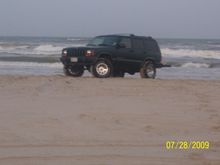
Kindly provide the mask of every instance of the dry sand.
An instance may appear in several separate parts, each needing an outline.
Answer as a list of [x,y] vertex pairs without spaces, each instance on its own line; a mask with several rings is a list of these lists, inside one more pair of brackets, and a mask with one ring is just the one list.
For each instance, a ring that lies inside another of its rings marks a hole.
[[[0,76],[0,165],[143,165],[178,165],[220,165],[220,81],[169,80],[148,80],[127,78],[121,79],[70,78],[62,76],[28,76],[24,77],[16,76]],[[208,150],[179,150],[167,151],[164,143],[168,140],[207,140],[211,142],[211,148]]]

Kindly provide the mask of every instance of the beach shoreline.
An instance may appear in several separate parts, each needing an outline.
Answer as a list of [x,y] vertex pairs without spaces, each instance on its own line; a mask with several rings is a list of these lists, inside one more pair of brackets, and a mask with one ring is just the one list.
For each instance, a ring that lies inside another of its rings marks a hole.
[[[97,79],[92,77],[74,78],[62,76],[0,76],[0,153],[0,164],[8,165],[11,164],[21,165],[26,164],[47,164],[49,165],[68,164],[159,164],[179,165],[186,164],[195,165],[205,164],[218,165],[220,161],[219,157],[220,153],[220,104],[219,100],[220,92],[220,80],[151,80],[136,78],[123,78]],[[165,142],[170,140],[183,141],[210,141],[210,149],[204,150],[166,150]]]

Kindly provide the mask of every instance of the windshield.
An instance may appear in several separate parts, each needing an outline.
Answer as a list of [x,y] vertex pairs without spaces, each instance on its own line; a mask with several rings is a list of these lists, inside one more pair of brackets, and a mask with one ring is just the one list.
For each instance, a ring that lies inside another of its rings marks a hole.
[[97,37],[91,40],[88,44],[88,46],[113,46],[117,44],[118,38],[119,37],[111,36],[100,36],[102,37]]

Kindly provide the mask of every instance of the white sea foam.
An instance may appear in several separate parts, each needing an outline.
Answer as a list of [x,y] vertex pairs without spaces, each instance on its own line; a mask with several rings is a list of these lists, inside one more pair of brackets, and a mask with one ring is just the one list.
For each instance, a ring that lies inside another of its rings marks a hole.
[[162,49],[161,50],[161,51],[164,56],[171,57],[198,57],[207,58],[220,59],[220,51],[206,50],[198,50],[182,49],[176,49],[164,48]]
[[17,46],[19,45],[10,45],[6,46],[0,45],[0,53],[16,54],[21,55],[49,55],[60,54],[62,49],[67,46],[55,46],[51,45],[47,44],[49,45],[41,45],[37,46],[23,45]]
[[59,54],[64,47],[59,46],[55,46],[51,45],[47,44],[49,45],[41,45],[35,48],[34,48],[32,53],[35,54]]
[[212,45],[212,47],[220,48],[220,45]]
[[67,38],[68,41],[88,41],[88,39],[78,38]]
[[30,52],[29,53],[29,54],[44,55],[50,55],[57,54],[61,54],[61,52],[63,48],[73,46],[71,47],[76,47],[85,46],[81,44],[68,45],[60,46],[56,46],[48,44],[49,45],[41,45],[36,47]]
[[61,54],[62,49],[66,47],[77,47],[84,46],[83,44],[65,45],[61,45],[57,46],[50,44],[42,44],[37,46],[23,45],[0,45],[0,53],[14,54],[23,55],[57,55]]
[[0,45],[0,52],[11,52],[17,50],[26,49],[29,47],[27,46],[19,46],[5,45]]
[[188,62],[190,63],[186,63],[181,66],[181,67],[186,68],[210,68],[210,65],[205,63],[196,63]]

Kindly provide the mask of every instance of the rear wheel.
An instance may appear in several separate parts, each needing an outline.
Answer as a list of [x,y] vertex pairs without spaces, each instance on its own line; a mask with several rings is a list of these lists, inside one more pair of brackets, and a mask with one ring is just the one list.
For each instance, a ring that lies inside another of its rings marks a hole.
[[107,59],[100,59],[91,67],[91,71],[94,76],[98,78],[107,78],[111,76],[113,72],[113,67],[111,61]]
[[146,61],[142,67],[141,66],[140,72],[141,78],[148,78],[155,79],[156,75],[156,68],[153,62],[151,61]]
[[80,77],[84,74],[84,70],[83,66],[71,66],[67,67],[64,67],[63,71],[64,69],[64,74],[67,76],[78,77]]

